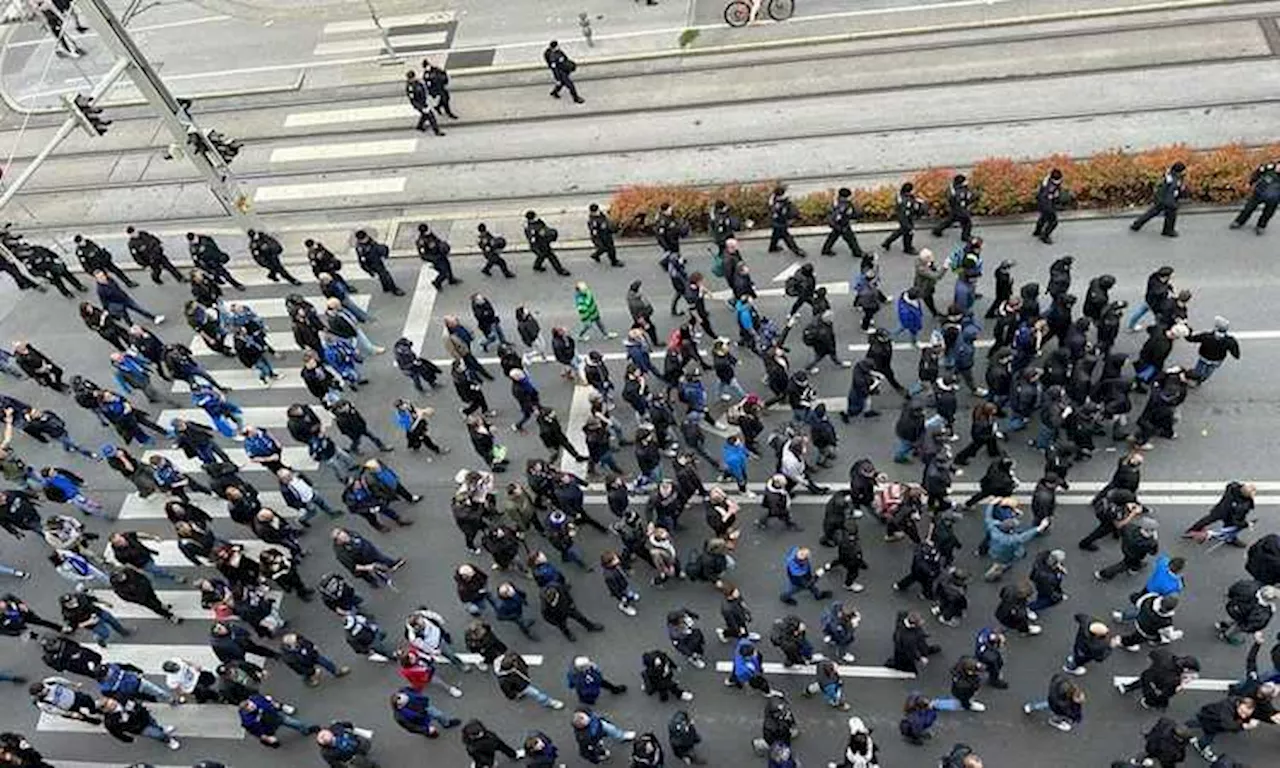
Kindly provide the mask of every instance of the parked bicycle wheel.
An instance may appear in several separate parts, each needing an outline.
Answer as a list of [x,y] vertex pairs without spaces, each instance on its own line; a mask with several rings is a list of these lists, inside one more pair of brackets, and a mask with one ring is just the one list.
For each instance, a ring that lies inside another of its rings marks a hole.
[[785,21],[793,16],[795,8],[795,4],[794,0],[768,0],[767,8],[767,12],[770,18],[775,21]]
[[751,3],[746,0],[734,0],[726,5],[724,11],[724,20],[731,27],[741,27],[745,26],[749,23],[751,15]]

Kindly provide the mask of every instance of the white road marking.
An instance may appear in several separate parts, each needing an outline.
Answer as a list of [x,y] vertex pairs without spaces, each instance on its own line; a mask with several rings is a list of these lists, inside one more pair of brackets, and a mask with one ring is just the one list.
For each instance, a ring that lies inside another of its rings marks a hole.
[[407,177],[387,177],[389,178],[335,180],[326,182],[260,186],[255,191],[253,196],[255,201],[260,202],[283,201],[352,196],[366,196],[390,194],[398,194],[404,192],[407,182]]
[[351,158],[361,158],[415,153],[420,143],[417,139],[392,139],[377,141],[310,145],[291,147],[283,147],[272,150],[269,159],[269,163],[282,163]]
[[287,114],[284,121],[284,127],[289,128],[309,127],[345,123],[399,120],[416,118],[418,114],[409,103],[399,103],[394,105],[389,105],[294,113]]
[[[1236,684],[1239,680],[1196,678],[1185,685],[1184,690],[1211,691],[1225,691],[1231,686]],[[1131,676],[1113,676],[1113,685],[1128,685],[1138,678]]]
[[[395,28],[431,24],[448,24],[457,18],[455,11],[438,11],[418,14],[391,16],[383,16],[379,18],[382,28],[390,30]],[[324,26],[321,34],[325,36],[378,31],[378,26],[370,19],[360,19],[356,20],[331,22]]]
[[[317,43],[313,51],[314,57],[379,52],[384,50],[383,38],[379,35],[373,37]],[[443,46],[448,40],[448,31],[442,31],[397,36],[393,34],[389,38],[393,50]]]
[[[189,19],[183,19],[149,25],[142,25],[128,28],[131,34],[143,32],[185,27],[231,20],[235,17],[228,15],[210,15]],[[42,36],[32,40],[7,43],[6,47],[11,48],[38,46],[52,39],[48,36]],[[83,34],[77,33],[77,38],[98,36],[96,32],[92,31]],[[81,78],[75,78],[74,82],[82,82]]]
[[[537,654],[525,654],[522,657],[529,666],[541,666],[544,662],[544,656]],[[480,654],[464,653],[459,653],[458,656],[464,663],[471,664],[476,664],[484,659]]]
[[[237,304],[247,307],[264,319],[285,318],[289,316],[285,298],[263,298],[261,299],[234,299],[227,302],[229,306]],[[350,299],[362,310],[367,310],[371,301],[371,296],[367,294],[353,294]],[[316,307],[318,311],[323,312],[328,297],[316,295],[303,297],[310,303]]]
[[[244,407],[241,413],[247,424],[267,429],[284,429],[287,425],[287,406],[266,406],[262,407]],[[158,418],[158,423],[167,424],[174,418],[181,418],[189,422],[212,426],[211,419],[202,408],[163,410]],[[317,416],[326,427],[332,423],[332,416],[327,410],[315,409]]]
[[[211,620],[215,618],[212,611],[201,606],[201,597],[198,590],[157,590],[156,594],[161,603],[171,605],[173,613],[180,618],[191,620]],[[109,605],[109,610],[118,618],[124,620],[163,620],[148,609],[134,603],[123,601],[110,590],[91,590],[90,594]],[[280,600],[281,592],[272,592],[273,599]]]
[[[208,644],[191,645],[175,644],[142,644],[114,643],[99,651],[107,662],[126,663],[139,667],[147,675],[163,675],[162,665],[167,660],[176,657],[197,665],[212,672],[221,663]],[[264,666],[264,659],[250,654],[247,658],[253,663]]]
[[401,337],[410,339],[419,355],[424,348],[431,317],[438,294],[432,282],[436,273],[429,265],[423,264],[420,269],[416,284],[406,316]]
[[[837,665],[840,675],[844,677],[880,679],[914,680],[916,675],[882,666]],[[764,662],[763,667],[763,673],[768,674],[803,676],[815,676],[816,669],[814,665],[797,665],[789,667],[777,662]],[[733,662],[717,662],[715,668],[717,672],[730,672],[733,668]]]
[[[246,734],[240,724],[237,707],[230,705],[200,704],[187,704],[175,707],[152,705],[148,707],[161,725],[175,727],[174,736],[214,739],[243,740]],[[41,712],[36,729],[41,732],[82,733],[105,735],[104,727]]]
[[795,261],[772,278],[771,282],[777,283],[784,282],[799,270],[803,266],[805,262]]
[[[570,408],[568,414],[564,420],[565,433],[576,447],[581,443],[582,429],[590,414],[590,394],[594,389],[586,386],[575,386]],[[587,469],[586,462],[580,462],[575,459],[566,451],[562,451],[559,467],[561,471],[571,472],[580,476],[585,475]]]
[[[272,348],[281,353],[299,351],[300,348],[291,332],[269,332],[266,339]],[[223,356],[220,353],[210,348],[200,336],[193,336],[188,345],[195,357]]]
[[[161,455],[166,457],[180,470],[187,473],[199,472],[203,466],[199,459],[186,457],[181,450],[175,449],[145,451],[141,460],[145,462],[153,455]],[[299,446],[289,446],[282,449],[281,458],[284,463],[292,468],[304,471],[313,470],[318,467],[317,462],[309,456],[308,448]],[[250,461],[242,448],[233,447],[224,449],[231,460],[239,466],[241,472],[254,472],[265,471],[265,467],[255,462]]]
[[[820,283],[817,287],[826,288],[828,296],[848,295],[850,291],[849,284],[844,281]],[[786,296],[784,287],[766,288],[756,290],[757,298],[763,298],[782,297]],[[711,292],[711,298],[718,300],[726,300],[733,297],[732,291],[728,289]]]
[[[164,508],[170,498],[160,492],[145,498],[134,492],[125,497],[116,520],[166,519]],[[262,506],[271,508],[282,516],[291,518],[300,516],[299,512],[287,506],[280,492],[269,491],[259,493],[259,500]],[[229,519],[228,503],[219,499],[206,499],[198,494],[193,499],[194,504],[215,519]]]
[[[157,565],[168,568],[196,567],[181,553],[176,539],[163,539],[159,541],[143,540],[144,545],[155,553],[154,560]],[[256,560],[263,550],[271,546],[259,539],[236,539],[228,543],[241,545],[247,554]],[[111,548],[108,543],[104,548],[104,556],[108,562],[118,564],[110,553]],[[288,552],[282,547],[277,547],[288,556]]]
[[[269,384],[261,381],[257,370],[243,369],[224,369],[209,372],[222,386],[234,391],[260,391],[270,389],[305,389],[305,383],[301,377],[301,368],[286,368],[276,367],[275,372],[280,376]],[[170,391],[177,393],[190,393],[190,387],[185,381],[174,381]]]

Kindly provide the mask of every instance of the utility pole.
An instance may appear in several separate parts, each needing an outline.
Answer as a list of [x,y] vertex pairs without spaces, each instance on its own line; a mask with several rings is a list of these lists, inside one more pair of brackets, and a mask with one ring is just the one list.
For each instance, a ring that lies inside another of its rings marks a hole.
[[128,62],[127,73],[142,96],[157,113],[177,144],[191,148],[185,154],[205,178],[210,190],[225,211],[241,228],[250,229],[254,226],[249,213],[249,199],[242,191],[236,178],[218,151],[210,151],[206,136],[184,105],[178,102],[138,48],[124,27],[108,6],[106,0],[80,0],[78,6],[98,33],[101,40]]

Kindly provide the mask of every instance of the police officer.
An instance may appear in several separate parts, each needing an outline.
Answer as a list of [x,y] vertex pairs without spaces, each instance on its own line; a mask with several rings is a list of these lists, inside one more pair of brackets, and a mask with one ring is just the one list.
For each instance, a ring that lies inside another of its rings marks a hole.
[[318,278],[320,274],[327,273],[336,277],[340,275],[342,264],[336,257],[324,244],[308,237],[304,242],[304,246],[307,252],[307,257],[314,275]]
[[1177,237],[1176,224],[1179,199],[1187,194],[1187,188],[1184,179],[1186,168],[1184,162],[1178,161],[1171,166],[1156,187],[1155,201],[1149,209],[1130,224],[1131,231],[1138,231],[1149,221],[1159,215],[1163,215],[1162,235],[1168,237]]
[[131,256],[141,266],[150,270],[152,281],[158,285],[163,284],[161,278],[162,270],[168,271],[178,282],[183,283],[188,281],[176,268],[164,252],[162,242],[153,234],[144,230],[138,230],[131,225],[126,228],[126,232],[129,236],[128,245]]
[[236,280],[227,269],[226,265],[230,259],[229,255],[222,251],[213,238],[207,235],[198,235],[189,231],[186,236],[191,257],[196,266],[214,278],[218,284],[226,283],[241,291],[245,290],[245,286]]
[[618,260],[616,247],[613,238],[615,227],[606,214],[601,211],[598,204],[592,203],[589,207],[589,213],[587,224],[590,237],[595,249],[590,258],[599,263],[601,254],[608,256],[611,266],[616,267],[621,267],[625,264]]
[[416,127],[418,131],[424,131],[426,125],[430,125],[433,133],[438,136],[445,135],[440,129],[434,113],[428,101],[428,94],[425,84],[417,78],[416,73],[411,70],[406,73],[405,95],[412,107],[420,114]]
[[496,267],[501,271],[506,278],[514,278],[515,274],[509,267],[501,254],[507,243],[505,237],[489,232],[486,224],[480,222],[477,226],[477,244],[487,264],[480,270],[486,277],[491,276],[492,269]]
[[1063,173],[1059,168],[1053,168],[1040,184],[1036,197],[1036,204],[1039,215],[1032,235],[1046,244],[1052,244],[1052,233],[1058,224],[1057,207],[1063,193],[1062,187]]
[[838,239],[842,239],[849,247],[854,257],[862,258],[863,254],[852,228],[852,222],[858,215],[852,200],[852,191],[848,188],[840,188],[828,215],[828,223],[830,227],[830,231],[821,249],[821,255],[834,256],[833,247]]
[[914,219],[926,212],[927,208],[925,201],[914,194],[914,185],[910,182],[903,183],[895,197],[894,210],[898,228],[882,242],[882,248],[887,252],[898,238],[902,239],[904,252],[909,255],[917,255],[918,251],[913,247],[914,229]]
[[553,249],[552,244],[558,237],[558,232],[546,225],[544,221],[538,217],[535,211],[531,210],[525,212],[526,223],[524,227],[524,233],[531,250],[535,255],[533,267],[535,271],[544,272],[547,268],[542,264],[549,260],[555,272],[563,277],[572,274],[563,267]]
[[78,234],[74,238],[76,249],[76,255],[86,273],[91,274],[100,270],[108,273],[117,277],[130,288],[138,287],[138,283],[134,282],[115,265],[111,254],[93,241]]
[[300,281],[290,274],[281,262],[283,247],[277,239],[265,233],[250,228],[247,232],[249,243],[249,248],[251,256],[256,263],[268,270],[268,278],[274,282],[279,282],[279,277],[284,277],[286,281],[295,286],[301,285]]
[[795,207],[787,195],[785,186],[777,186],[769,197],[769,210],[771,221],[771,233],[768,251],[772,253],[778,252],[782,249],[778,246],[779,241],[783,242],[792,253],[799,257],[803,257],[807,254],[798,246],[789,231],[790,223],[799,217]]
[[[77,291],[83,292],[88,289],[69,270],[64,261],[50,249],[39,245],[26,246],[26,253],[19,253],[19,258],[23,260],[32,275],[43,278],[53,285],[65,297],[74,298],[66,283],[75,287]],[[32,283],[38,290],[44,287]]]
[[971,206],[975,202],[976,196],[968,185],[967,177],[963,174],[958,174],[953,177],[952,182],[947,191],[948,215],[932,229],[932,234],[936,237],[940,237],[944,231],[952,225],[958,223],[961,229],[961,239],[967,243],[971,238],[972,224]]
[[1250,195],[1244,207],[1229,227],[1236,230],[1245,225],[1260,204],[1264,208],[1255,228],[1255,233],[1261,236],[1280,203],[1280,163],[1273,161],[1261,165],[1251,174],[1250,181],[1252,188]]
[[9,259],[6,255],[0,254],[0,270],[9,274],[13,279],[20,290],[24,290],[35,289],[41,292],[46,292],[47,288],[35,282],[25,275],[19,268],[17,263]]
[[454,276],[449,258],[451,247],[449,243],[432,232],[428,224],[424,223],[418,225],[419,234],[416,243],[417,250],[421,259],[431,265],[437,276],[432,280],[432,284],[438,291],[446,281],[452,286],[463,282]]
[[654,222],[654,233],[658,244],[664,254],[680,254],[680,240],[689,234],[688,225],[676,218],[673,204],[665,202],[660,206],[658,215]]
[[405,292],[397,286],[385,263],[389,255],[389,250],[385,244],[379,243],[375,240],[364,230],[357,230],[355,234],[357,259],[360,266],[366,273],[379,279],[383,291],[398,296],[404,296]]
[[544,52],[544,60],[551,72],[556,83],[550,93],[552,97],[559,98],[562,89],[567,88],[575,103],[583,103],[584,99],[580,97],[570,76],[578,66],[559,48],[557,40],[552,40]]
[[450,105],[451,96],[448,90],[449,76],[443,68],[435,66],[430,60],[424,59],[422,63],[423,71],[423,80],[428,95],[436,100],[436,111],[444,114],[453,119],[458,119],[457,115],[452,112]]
[[[730,213],[729,206],[722,200],[716,200],[713,204],[709,219],[709,231],[717,247],[717,256],[722,259],[726,256],[725,251],[727,242],[736,236],[737,230],[741,228],[742,222]],[[731,277],[730,273],[726,269],[726,278]]]

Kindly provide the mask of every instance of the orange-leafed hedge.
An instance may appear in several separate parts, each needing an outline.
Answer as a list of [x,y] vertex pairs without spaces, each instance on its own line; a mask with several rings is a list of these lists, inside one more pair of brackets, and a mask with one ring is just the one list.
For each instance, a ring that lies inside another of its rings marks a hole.
[[[1003,157],[980,161],[967,171],[971,186],[980,194],[974,210],[979,215],[1011,215],[1034,210],[1036,188],[1051,167],[1061,168],[1069,194],[1068,208],[1091,209],[1115,209],[1150,203],[1154,186],[1169,166],[1180,159],[1188,165],[1187,179],[1192,202],[1231,204],[1248,195],[1250,173],[1262,162],[1280,159],[1280,144],[1253,148],[1234,144],[1211,150],[1194,151],[1178,144],[1135,153],[1112,150],[1081,159],[1054,156],[1032,161],[1017,161]],[[697,230],[705,230],[709,208],[714,200],[724,200],[738,217],[764,227],[767,222],[767,200],[774,183],[703,188],[683,186],[637,186],[624,188],[613,195],[609,212],[625,233],[643,233],[663,202],[673,202],[678,216]],[[945,208],[945,191],[956,169],[932,168],[912,176],[917,193],[929,203],[932,214],[941,214]],[[891,220],[896,186],[855,189],[855,201],[864,221]],[[813,193],[794,199],[800,215],[799,225],[823,225],[834,194],[832,190]]]

